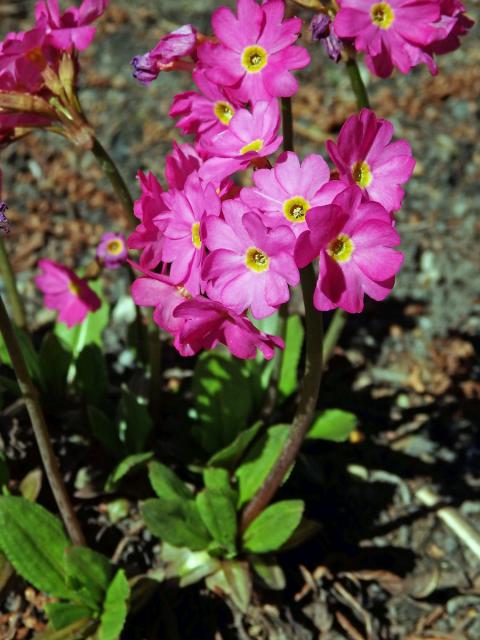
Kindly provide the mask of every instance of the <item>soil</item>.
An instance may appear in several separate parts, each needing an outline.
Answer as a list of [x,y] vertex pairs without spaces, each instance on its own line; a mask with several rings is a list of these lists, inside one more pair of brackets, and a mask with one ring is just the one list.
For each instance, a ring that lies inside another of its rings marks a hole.
[[[348,444],[308,444],[302,452],[287,491],[306,497],[308,516],[322,524],[317,537],[279,559],[287,577],[287,589],[277,593],[257,586],[254,601],[246,616],[198,585],[182,590],[170,583],[159,591],[127,629],[125,638],[305,639],[340,640],[478,640],[480,636],[480,560],[439,517],[438,511],[422,504],[416,492],[423,486],[432,488],[480,533],[480,297],[479,280],[480,80],[479,26],[475,26],[458,51],[439,59],[439,74],[432,78],[425,67],[383,81],[365,75],[373,109],[394,123],[397,136],[410,140],[417,163],[398,222],[406,260],[392,296],[383,304],[370,304],[362,315],[351,317],[326,373],[319,405],[352,410],[361,423]],[[207,32],[210,13],[219,3],[194,0],[111,0],[93,45],[82,57],[81,99],[90,120],[135,193],[135,173],[140,167],[162,175],[165,155],[177,133],[167,115],[173,94],[191,88],[186,74],[168,73],[147,89],[131,78],[129,59],[151,48],[165,32],[188,21]],[[35,134],[2,151],[1,161],[12,229],[8,243],[32,325],[40,337],[52,315],[41,308],[33,282],[37,259],[47,256],[81,268],[91,261],[101,233],[121,227],[121,209],[91,156],[80,153],[52,135]],[[72,435],[78,418],[74,410],[55,425],[55,443],[68,484],[76,487],[76,505],[92,546],[117,559],[132,575],[148,568],[155,560],[156,545],[139,523],[135,493],[119,496],[127,500],[127,514],[115,524],[107,517],[109,497],[100,490],[107,469],[102,454]],[[300,74],[301,88],[294,100],[297,153],[325,153],[324,145],[356,107],[344,69],[324,57],[322,48],[311,46],[313,64]],[[44,624],[42,596],[16,578],[0,596],[0,638],[25,638]],[[5,451],[13,477],[20,479],[39,462],[22,408],[6,406],[1,412],[0,451]],[[31,24],[34,1],[18,0],[0,7],[2,34]],[[180,361],[169,351],[163,390],[188,389],[192,360]],[[112,332],[106,336],[106,349],[115,357],[118,373],[134,368],[118,355],[123,340]],[[112,300],[126,294],[129,284],[120,274],[109,282]],[[167,401],[166,434],[183,400]],[[469,16],[479,21],[480,6],[477,0],[469,5]],[[53,503],[45,486],[39,499],[48,507]],[[159,431],[156,448],[162,451],[166,430]],[[169,433],[167,447],[176,447]],[[295,10],[307,19],[308,11]]]

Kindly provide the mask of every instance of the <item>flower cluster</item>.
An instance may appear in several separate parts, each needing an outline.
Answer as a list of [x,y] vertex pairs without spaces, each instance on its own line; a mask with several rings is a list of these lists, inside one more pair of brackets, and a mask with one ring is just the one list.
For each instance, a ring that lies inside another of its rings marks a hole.
[[460,46],[460,37],[467,33],[474,23],[465,14],[465,8],[460,0],[339,0],[340,8],[333,23],[334,33],[342,41],[353,41],[356,50],[365,53],[365,63],[372,73],[381,77],[388,77],[395,67],[405,74],[420,63],[425,63],[432,74],[437,74],[437,66],[433,55],[451,52]]
[[91,25],[105,10],[108,0],[84,0],[79,7],[70,7],[62,13],[59,8],[58,0],[43,0],[36,3],[36,24],[28,31],[8,34],[0,44],[0,145],[22,137],[34,128],[54,127],[76,141],[81,137],[79,130],[84,125],[74,97],[77,69],[75,52],[87,49],[95,34],[95,28]]
[[[129,248],[139,251],[138,264],[131,264],[143,274],[132,284],[132,296],[137,305],[154,307],[153,317],[158,326],[172,334],[178,352],[188,356],[222,343],[237,357],[254,358],[258,349],[269,359],[283,342],[258,330],[253,322],[275,313],[290,297],[290,288],[299,284],[299,269],[319,260],[319,276],[313,304],[321,311],[340,307],[350,312],[362,311],[365,293],[378,301],[388,296],[404,257],[394,248],[401,242],[394,226],[393,213],[401,207],[404,185],[415,167],[410,147],[406,141],[392,142],[393,126],[367,109],[347,120],[336,143],[329,141],[327,149],[336,167],[335,180],[324,158],[314,153],[301,161],[294,152],[282,152],[272,166],[269,157],[281,146],[279,97],[290,97],[297,89],[297,81],[291,72],[310,63],[307,51],[295,44],[302,28],[299,18],[284,19],[284,0],[238,0],[236,14],[223,6],[212,17],[214,39],[200,35],[189,25],[165,37],[147,57],[153,74],[173,68],[186,68],[181,59],[188,55],[195,89],[175,96],[170,112],[182,133],[194,135],[194,143],[175,144],[166,162],[166,191],[154,174],[138,173],[141,195],[133,209],[140,222],[128,241]],[[253,184],[240,189],[232,180],[233,173],[253,169]],[[135,75],[142,81],[140,63],[134,58]]]

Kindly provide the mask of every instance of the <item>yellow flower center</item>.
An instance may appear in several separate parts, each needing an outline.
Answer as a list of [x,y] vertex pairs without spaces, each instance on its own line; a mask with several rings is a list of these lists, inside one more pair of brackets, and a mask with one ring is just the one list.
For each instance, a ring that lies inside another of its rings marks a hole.
[[262,47],[258,45],[253,45],[245,48],[242,54],[241,62],[246,71],[250,73],[256,73],[263,69],[267,63],[268,59],[267,51]]
[[109,241],[106,246],[106,249],[109,254],[114,255],[118,255],[122,252],[123,248],[123,244],[120,240],[116,239]]
[[72,281],[70,281],[68,285],[68,288],[70,292],[74,295],[78,297],[80,294],[80,289],[79,285]]
[[366,162],[362,161],[358,161],[352,165],[351,174],[354,180],[359,187],[364,188],[368,186],[371,182],[373,177],[369,166]]
[[372,5],[370,12],[372,23],[380,28],[385,30],[390,28],[395,18],[394,12],[390,4],[386,2],[380,2]]
[[252,151],[258,152],[263,148],[264,142],[262,139],[257,139],[246,145],[240,150],[240,154],[242,155]]
[[247,251],[245,257],[245,263],[247,267],[253,271],[258,272],[262,272],[268,270],[270,260],[268,256],[261,250],[255,247],[250,247]]
[[227,102],[221,101],[217,101],[214,106],[214,112],[219,121],[228,126],[235,112],[234,108]]
[[300,196],[295,196],[283,202],[283,212],[286,218],[291,222],[300,223],[305,221],[307,211],[311,208],[309,202]]
[[202,242],[200,236],[200,224],[201,223],[197,222],[192,225],[191,231],[192,243],[194,245],[196,249],[200,249],[202,246]]
[[353,242],[349,236],[345,234],[341,234],[329,243],[327,248],[327,252],[335,261],[340,262],[346,262],[350,259],[354,249],[354,245]]

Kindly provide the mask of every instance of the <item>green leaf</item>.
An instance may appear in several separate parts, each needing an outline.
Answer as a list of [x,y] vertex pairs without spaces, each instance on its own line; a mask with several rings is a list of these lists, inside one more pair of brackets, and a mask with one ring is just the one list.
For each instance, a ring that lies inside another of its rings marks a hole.
[[64,399],[67,386],[67,376],[68,370],[72,361],[72,354],[64,346],[56,335],[48,333],[42,342],[39,355],[39,362],[41,370],[41,385],[43,390],[49,397],[51,401],[58,402]]
[[120,438],[125,444],[128,453],[137,453],[142,451],[145,447],[149,435],[153,427],[153,423],[146,405],[142,403],[129,389],[122,389],[122,396],[120,402]]
[[207,489],[222,492],[228,495],[235,495],[236,492],[233,489],[230,482],[230,476],[227,470],[222,468],[207,468],[204,470],[203,475],[204,483]]
[[288,500],[275,503],[266,508],[250,525],[243,534],[243,546],[245,550],[254,553],[266,553],[274,551],[278,549],[288,540],[300,523],[302,518],[304,507],[303,501],[299,500]]
[[145,452],[141,453],[133,454],[121,461],[108,478],[105,489],[108,491],[113,491],[121,480],[132,471],[143,465],[153,457],[153,452]]
[[103,612],[100,619],[100,625],[97,634],[98,640],[118,640],[124,626],[128,611],[128,601],[130,594],[129,584],[124,571],[119,569],[108,588],[105,599]]
[[236,549],[237,516],[232,495],[218,490],[205,489],[196,495],[196,503],[201,517],[209,532],[217,543],[224,548],[230,553],[235,553]]
[[[104,599],[106,591],[113,575],[113,567],[106,557],[86,547],[70,547],[65,550],[65,569],[68,586],[73,590],[82,594],[78,599],[89,606],[93,606],[94,610],[99,610]],[[84,600],[83,593],[87,596]]]
[[[38,383],[41,379],[41,370],[39,361],[39,357],[34,347],[30,336],[26,331],[14,326],[15,332],[30,375]],[[11,360],[5,343],[1,334],[0,335],[0,362],[12,367]]]
[[195,429],[194,433],[201,443],[204,449],[210,454],[229,445],[246,426],[253,407],[252,389],[248,367],[240,361],[232,359],[229,355],[221,352],[205,352],[198,359],[194,374],[192,389],[195,400],[195,408],[202,424],[200,428]]
[[286,585],[286,579],[283,570],[272,556],[253,556],[251,559],[251,563],[254,570],[257,574],[268,587],[273,590],[283,590]]
[[179,578],[179,583],[180,587],[188,586],[199,581],[218,570],[220,563],[219,559],[214,558],[206,551],[192,551],[187,548],[177,548],[165,542],[162,545],[160,556],[162,561],[166,567],[166,578]]
[[76,382],[87,403],[93,405],[98,405],[106,395],[108,390],[108,374],[106,360],[101,350],[97,344],[88,344],[82,350],[76,362]]
[[[83,322],[69,329],[64,323],[56,323],[54,329],[55,334],[73,354],[76,359],[86,345],[93,343],[102,346],[102,334],[108,323],[109,317],[109,307],[107,303],[102,300],[102,306],[96,311],[88,314]],[[91,286],[100,296],[100,283],[96,283]]]
[[42,507],[21,497],[3,496],[0,500],[0,547],[19,574],[36,588],[52,596],[67,599],[73,595],[66,585],[63,557],[65,548],[70,545],[59,520]]
[[48,617],[50,624],[54,630],[60,630],[82,619],[91,618],[92,616],[92,611],[87,607],[83,605],[63,602],[50,602],[45,605],[45,611]]
[[187,547],[194,551],[206,549],[211,542],[211,538],[198,512],[198,508],[193,500],[167,500],[158,498],[145,501],[142,506],[141,512],[147,528],[156,536],[174,546],[179,547]]
[[239,506],[244,504],[253,497],[253,496],[262,485],[269,473],[284,446],[290,431],[290,425],[277,425],[269,428],[267,432],[260,438],[248,452],[241,466],[237,469],[236,474],[239,484]]
[[342,442],[348,439],[350,433],[354,430],[357,425],[358,421],[355,415],[346,411],[338,409],[328,409],[319,413],[316,417],[307,435],[307,439],[319,439],[337,442]]
[[224,467],[231,469],[236,466],[236,464],[247,448],[255,438],[263,426],[263,421],[257,421],[252,427],[240,432],[233,442],[213,455],[208,462],[208,466],[219,467]]
[[42,486],[42,473],[41,469],[34,469],[25,476],[20,483],[19,487],[21,495],[25,498],[31,502],[36,502]]
[[215,573],[207,577],[206,582],[207,587],[213,592],[217,594],[229,597],[242,612],[246,613],[250,602],[252,589],[251,578],[248,563],[235,561],[223,561],[221,564],[221,569]]
[[298,315],[293,315],[288,318],[286,331],[285,346],[279,380],[278,388],[280,392],[284,397],[288,397],[297,390],[298,378],[297,370],[302,350],[304,335],[304,330],[302,322]]
[[150,482],[157,496],[166,500],[189,499],[193,497],[192,491],[187,486],[169,467],[157,461],[153,461],[148,464]]
[[87,414],[90,427],[93,435],[101,444],[112,456],[117,458],[121,456],[124,450],[124,445],[120,440],[117,427],[114,421],[107,416],[103,411],[91,405],[87,406]]

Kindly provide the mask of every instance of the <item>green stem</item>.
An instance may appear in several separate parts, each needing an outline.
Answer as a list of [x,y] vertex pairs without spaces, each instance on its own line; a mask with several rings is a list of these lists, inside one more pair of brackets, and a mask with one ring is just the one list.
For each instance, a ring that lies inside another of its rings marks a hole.
[[304,378],[298,406],[292,424],[289,437],[284,448],[275,463],[261,488],[247,505],[242,514],[240,528],[244,532],[248,527],[270,502],[296,458],[313,419],[318,397],[323,367],[323,327],[322,314],[316,310],[312,303],[316,280],[313,264],[301,270],[301,283],[305,307],[306,329],[306,354]]
[[291,98],[287,98],[282,98],[281,101],[282,121],[283,135],[283,151],[294,151],[294,133],[293,126],[292,103]]
[[351,85],[356,97],[357,105],[358,109],[369,108],[370,106],[369,100],[365,86],[361,77],[359,69],[356,60],[351,57],[346,63],[346,68],[350,79]]
[[111,183],[114,190],[121,202],[125,211],[125,216],[128,226],[133,229],[136,225],[137,221],[133,213],[133,200],[129,190],[114,161],[96,137],[94,138],[93,145],[91,150],[98,162],[102,170]]
[[46,474],[50,484],[53,494],[67,530],[73,543],[77,545],[85,545],[85,540],[77,518],[72,506],[61,475],[57,459],[52,447],[44,414],[39,400],[38,393],[29,374],[14,328],[9,317],[2,299],[0,295],[0,332],[4,339],[31,422]]
[[14,271],[8,255],[3,237],[0,234],[0,274],[3,280],[7,296],[10,306],[14,322],[18,328],[26,329],[27,325],[26,316],[22,301],[16,285],[16,279]]

